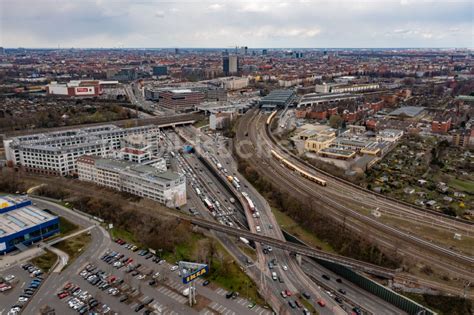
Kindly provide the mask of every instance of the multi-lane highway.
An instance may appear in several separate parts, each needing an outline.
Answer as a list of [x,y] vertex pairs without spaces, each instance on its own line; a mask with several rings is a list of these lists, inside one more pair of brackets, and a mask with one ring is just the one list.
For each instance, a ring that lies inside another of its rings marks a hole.
[[[265,199],[241,176],[237,172],[237,166],[234,160],[224,146],[219,137],[209,137],[190,127],[180,128],[180,133],[184,134],[188,137],[193,136],[193,139],[199,139],[200,152],[211,156],[215,159],[222,165],[221,170],[214,170],[223,176],[230,175],[239,177],[242,185],[241,190],[247,192],[251,197],[257,210],[260,214],[259,218],[253,217],[249,218],[249,225],[258,224],[261,230],[260,234],[271,238],[271,241],[284,240],[283,235],[272,213],[269,205]],[[284,285],[280,287],[278,283],[272,283],[271,286],[276,286],[283,290],[287,289],[296,292],[310,292],[315,298],[314,305],[317,300],[322,299],[329,303],[329,308],[322,309],[323,312],[331,308],[334,312],[338,308],[333,299],[335,295],[330,291],[338,291],[337,287],[330,290],[323,290],[310,279],[304,272],[310,271],[314,274],[325,269],[321,266],[317,269],[310,265],[306,264],[306,270],[301,269],[296,260],[288,255],[288,251],[280,249],[276,245],[272,251],[265,254],[262,253],[262,247],[257,246],[258,252],[258,267],[265,271],[269,279],[272,271],[276,271],[278,275],[284,281]],[[370,303],[367,307],[362,303],[358,303],[359,293],[353,293],[350,299],[346,298],[347,303],[343,303],[344,309],[350,309],[352,305],[356,304],[361,305],[370,312],[376,314],[392,314],[401,313],[401,310],[397,309],[391,305],[373,296],[372,300],[378,301]],[[277,262],[277,265],[271,271],[268,267],[268,263],[272,261]],[[371,295],[365,292],[366,297]],[[319,306],[313,305],[319,310]],[[360,296],[362,300],[364,296]]]
[[[268,154],[271,149],[279,149],[268,137],[266,129],[266,115],[251,111],[244,116],[239,125],[236,144],[242,153],[252,156],[247,160],[253,164],[260,174],[269,178],[278,178],[286,183],[281,188],[288,188],[288,183],[292,183],[292,189],[285,189],[290,193],[305,198],[312,198],[335,219],[343,222],[354,230],[360,232],[372,231],[374,240],[385,247],[394,248],[400,253],[414,257],[429,262],[444,270],[462,277],[472,278],[472,257],[449,249],[406,232],[400,229],[389,226],[375,220],[368,215],[364,215],[352,209],[360,203],[353,197],[356,192],[352,187],[350,193],[340,184],[328,181],[328,187],[322,187],[301,177],[297,173],[291,172]],[[420,214],[421,218],[427,221],[433,228],[439,220],[446,222],[445,218],[440,219],[424,212]],[[448,229],[452,226],[462,230],[470,230],[472,226],[462,223],[449,221],[446,225]],[[382,206],[390,201],[384,200],[380,204],[383,211],[404,211],[402,206],[394,205],[392,210],[388,205]],[[407,220],[413,222],[412,216],[417,215],[416,210],[410,209],[407,213]],[[433,262],[433,257],[443,257]],[[298,167],[308,167],[300,163]],[[281,153],[287,158],[286,152]],[[373,196],[368,200],[373,200]]]
[[[309,292],[313,298],[310,301],[314,308],[318,308],[316,301],[322,298],[326,299],[327,307],[319,309],[321,314],[344,313],[337,303],[330,298],[326,293],[316,289],[314,284],[304,273],[299,267],[294,260],[289,258],[288,252],[277,248],[273,249],[270,253],[264,254],[264,244],[256,243],[257,257],[256,266],[265,273],[264,286],[264,290],[271,290],[274,292],[273,296],[280,296],[281,291],[288,290],[292,292]],[[251,212],[245,209],[245,214],[249,228],[252,233],[257,233],[256,226],[260,226],[260,234],[284,241],[284,237],[275,220],[269,220],[264,206],[255,198],[253,193],[248,190],[249,185],[245,184],[244,188],[249,194],[255,202],[256,207],[259,211],[261,217],[257,218],[253,217]],[[218,155],[213,149],[211,155],[222,164],[222,176],[232,175],[237,176],[236,166],[231,159],[225,159],[226,154]],[[212,139],[206,138],[206,135],[201,134],[201,144],[197,149],[201,155],[209,155],[209,149],[203,143],[213,144]],[[280,280],[276,281],[272,280],[272,272],[276,272]],[[188,137],[198,131],[196,130],[188,130]],[[275,267],[270,270],[269,265],[271,261],[275,262]],[[282,304],[286,304],[286,300],[282,300]],[[283,270],[284,265],[287,270]],[[287,305],[287,310],[291,310]],[[242,229],[241,233],[245,233]]]

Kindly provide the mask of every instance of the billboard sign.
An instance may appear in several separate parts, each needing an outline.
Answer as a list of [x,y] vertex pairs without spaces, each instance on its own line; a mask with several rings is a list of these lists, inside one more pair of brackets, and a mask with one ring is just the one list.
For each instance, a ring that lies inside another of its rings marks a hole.
[[209,269],[208,265],[204,264],[191,263],[183,262],[179,262],[180,270],[186,271],[185,272],[182,276],[182,280],[183,284],[187,284],[197,279],[197,278],[209,273]]
[[204,275],[208,273],[209,271],[209,269],[207,265],[206,266],[190,274],[189,274],[182,278],[183,282],[183,284],[187,284],[192,281],[193,281],[199,277]]
[[94,95],[95,93],[95,88],[93,87],[76,87],[75,90],[75,94],[78,95]]

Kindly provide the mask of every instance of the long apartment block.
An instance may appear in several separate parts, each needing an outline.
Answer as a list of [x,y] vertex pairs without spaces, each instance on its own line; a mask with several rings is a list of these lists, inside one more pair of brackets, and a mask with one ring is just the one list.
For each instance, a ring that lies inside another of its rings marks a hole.
[[20,167],[29,172],[62,176],[73,175],[77,175],[77,166],[76,162],[77,158],[83,155],[95,155],[104,157],[114,150],[120,149],[121,144],[121,140],[125,137],[133,135],[142,135],[146,137],[149,142],[158,141],[161,133],[159,127],[152,125],[129,128],[121,128],[110,124],[91,127],[28,135],[11,138],[4,140],[4,145],[7,162],[16,166]]

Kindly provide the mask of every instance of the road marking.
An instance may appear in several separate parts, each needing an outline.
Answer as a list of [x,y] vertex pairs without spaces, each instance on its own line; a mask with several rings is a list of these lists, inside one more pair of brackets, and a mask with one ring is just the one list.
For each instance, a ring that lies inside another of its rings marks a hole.
[[23,288],[26,282],[23,282],[20,288]]

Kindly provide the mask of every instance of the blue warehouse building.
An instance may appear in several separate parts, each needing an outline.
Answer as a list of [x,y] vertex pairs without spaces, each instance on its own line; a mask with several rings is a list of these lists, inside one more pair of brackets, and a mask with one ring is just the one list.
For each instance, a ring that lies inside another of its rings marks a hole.
[[59,233],[59,217],[53,215],[34,206],[30,200],[22,196],[0,196],[0,255],[17,249],[24,250],[26,246],[58,233]]

